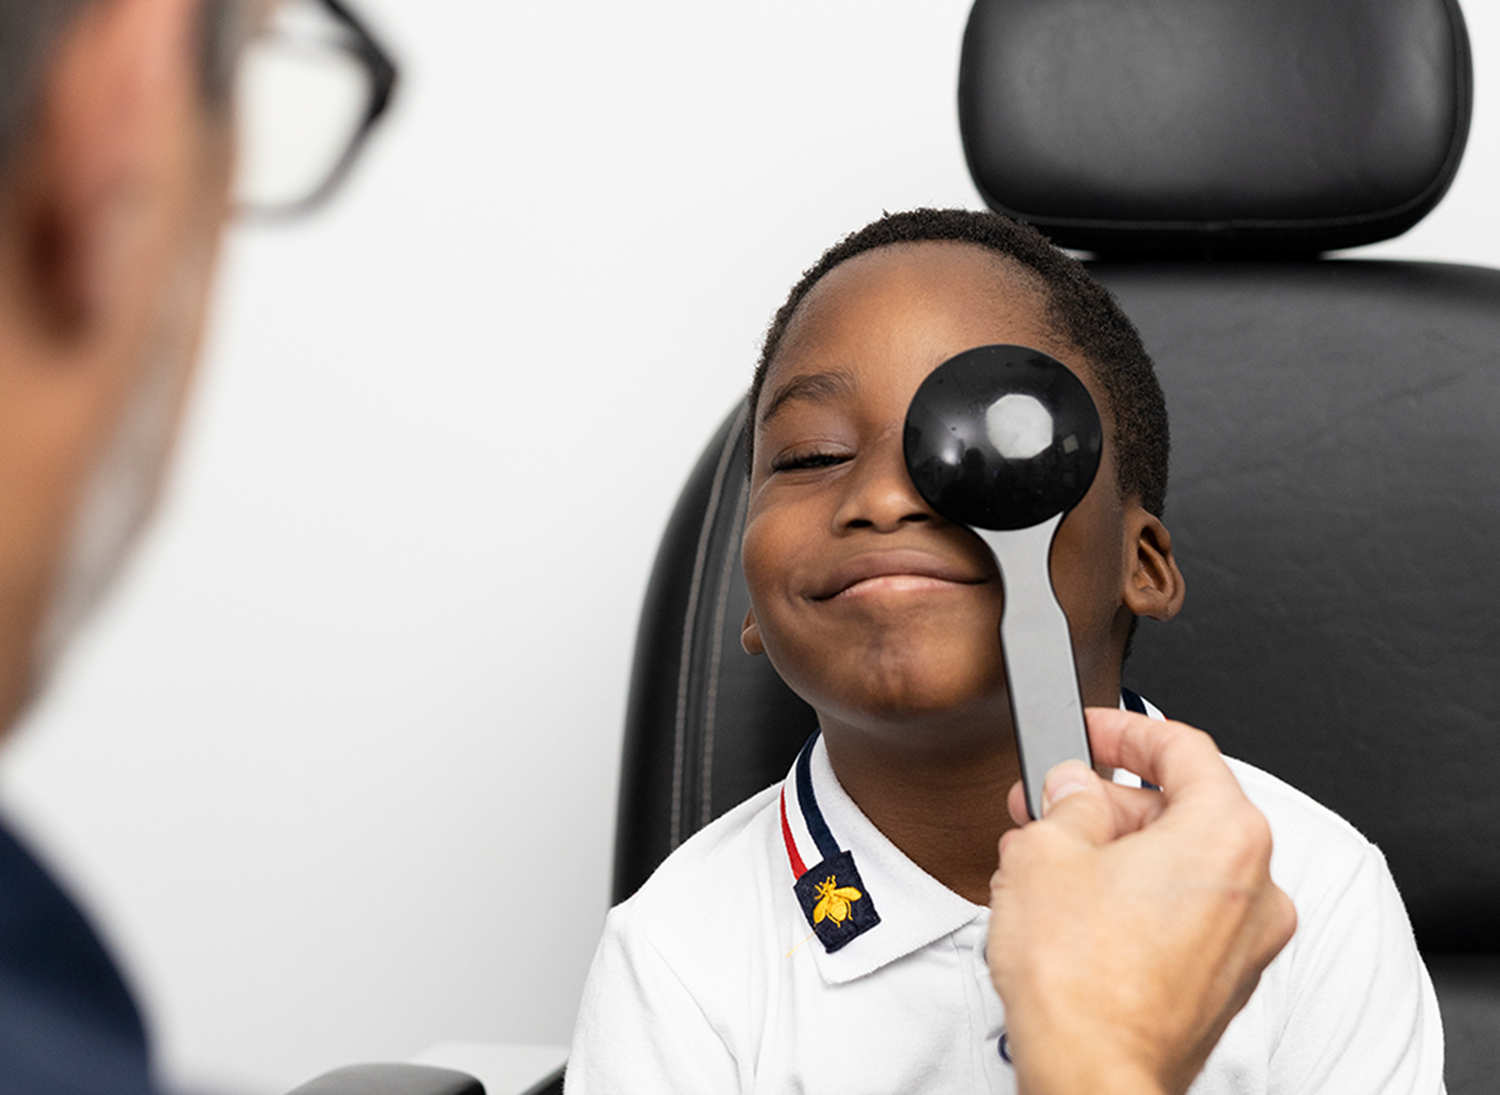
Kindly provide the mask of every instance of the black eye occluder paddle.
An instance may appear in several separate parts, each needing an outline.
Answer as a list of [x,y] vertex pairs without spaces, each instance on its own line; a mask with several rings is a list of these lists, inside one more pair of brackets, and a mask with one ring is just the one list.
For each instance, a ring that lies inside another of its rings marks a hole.
[[1049,564],[1053,539],[1063,518],[1083,499],[1096,475],[1102,452],[1102,425],[1093,401],[1080,379],[1058,360],[1038,350],[1016,345],[990,345],[968,350],[943,363],[927,377],[913,398],[905,423],[904,454],[911,481],[940,516],[969,528],[992,550],[1005,592],[1000,634],[1012,715],[1029,813],[1040,818],[1043,783],[1048,770],[1065,759],[1091,760],[1068,622],[1055,595]]

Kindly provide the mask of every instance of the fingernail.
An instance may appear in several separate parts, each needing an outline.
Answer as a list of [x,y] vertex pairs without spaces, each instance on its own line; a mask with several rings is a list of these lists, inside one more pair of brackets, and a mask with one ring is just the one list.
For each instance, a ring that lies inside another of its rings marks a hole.
[[1043,811],[1044,815],[1065,798],[1088,789],[1089,771],[1081,762],[1069,761],[1059,765],[1049,774],[1044,788],[1043,803]]

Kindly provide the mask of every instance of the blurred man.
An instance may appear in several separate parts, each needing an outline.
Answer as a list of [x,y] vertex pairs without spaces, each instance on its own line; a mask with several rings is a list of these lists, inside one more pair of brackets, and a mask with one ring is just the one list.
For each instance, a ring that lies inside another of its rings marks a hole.
[[[107,586],[154,504],[192,370],[223,224],[238,198],[268,211],[290,211],[322,196],[344,169],[388,96],[395,71],[347,10],[332,1],[289,4],[275,14],[264,0],[0,0],[0,729],[15,725],[70,637]],[[143,1024],[128,991],[82,914],[9,834],[0,829],[0,1091],[147,1093],[151,1086]],[[238,115],[249,147],[241,178],[254,192],[233,194],[237,72],[244,61]]]

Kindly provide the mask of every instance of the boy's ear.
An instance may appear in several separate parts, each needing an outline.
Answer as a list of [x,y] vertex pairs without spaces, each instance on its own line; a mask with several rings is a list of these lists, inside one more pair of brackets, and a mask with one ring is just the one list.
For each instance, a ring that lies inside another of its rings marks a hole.
[[752,606],[752,608],[748,609],[742,626],[741,644],[746,653],[752,656],[762,655],[765,651]]
[[1135,615],[1166,621],[1175,616],[1181,608],[1185,595],[1185,582],[1174,558],[1171,534],[1160,519],[1137,505],[1126,515],[1126,545],[1127,553],[1123,599],[1125,606]]

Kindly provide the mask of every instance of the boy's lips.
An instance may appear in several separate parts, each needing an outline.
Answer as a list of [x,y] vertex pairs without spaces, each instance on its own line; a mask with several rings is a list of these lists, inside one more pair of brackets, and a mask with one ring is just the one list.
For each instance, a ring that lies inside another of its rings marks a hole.
[[923,551],[900,550],[859,555],[839,565],[822,581],[815,586],[810,596],[814,601],[824,601],[850,592],[867,582],[904,588],[929,588],[939,585],[979,585],[989,580],[985,574],[975,574],[972,565],[950,560]]

